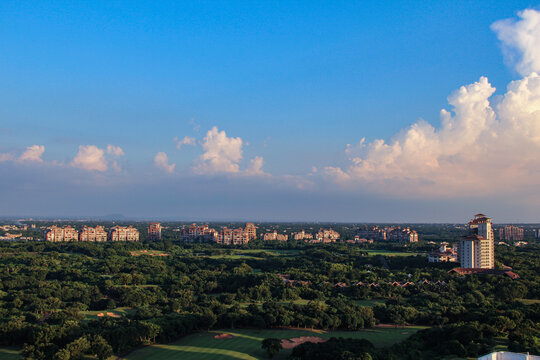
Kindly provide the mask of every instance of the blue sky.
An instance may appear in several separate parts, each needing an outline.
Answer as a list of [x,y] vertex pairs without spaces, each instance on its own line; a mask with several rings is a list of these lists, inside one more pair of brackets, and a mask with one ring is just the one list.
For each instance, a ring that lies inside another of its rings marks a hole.
[[[530,1],[377,2],[343,1],[326,2],[102,1],[1,1],[0,6],[0,152],[12,161],[0,162],[4,195],[13,203],[0,204],[0,215],[95,215],[113,213],[142,217],[156,216],[186,218],[248,218],[254,215],[263,220],[426,221],[466,221],[470,214],[461,211],[492,212],[505,220],[534,221],[540,215],[537,204],[522,194],[497,199],[492,208],[476,207],[467,190],[453,189],[455,196],[446,192],[386,192],[380,181],[370,178],[367,186],[363,174],[353,185],[327,179],[333,173],[324,168],[348,169],[351,159],[345,152],[347,145],[395,137],[421,118],[438,129],[440,109],[452,109],[446,98],[457,89],[487,76],[495,90],[494,98],[504,96],[507,84],[529,74],[520,73],[504,56],[498,34],[490,26],[498,20],[518,17],[519,11],[538,6]],[[223,142],[212,142],[206,138],[214,126],[216,140],[225,130],[225,146],[235,147],[228,139],[241,138],[241,148],[214,152],[231,158],[200,158]],[[106,169],[73,160],[81,152],[80,146],[94,146],[86,155],[107,154],[94,161],[106,163]],[[32,145],[45,146],[39,161],[17,161],[19,155]],[[248,172],[251,159],[264,158],[262,170]],[[278,199],[295,199],[290,211],[284,212]],[[177,148],[173,138],[194,138],[193,143]],[[109,144],[122,148],[122,155],[108,155],[105,150]],[[59,200],[57,208],[48,208],[35,199],[39,192],[41,201]],[[318,198],[328,200],[328,210],[313,210]],[[29,183],[35,194],[21,186],[20,178],[33,176]],[[499,187],[493,185],[493,193],[482,193],[479,199],[488,203]],[[72,199],[86,202],[88,208],[70,208]],[[166,166],[156,161],[156,153],[166,153]],[[125,198],[133,199],[137,205],[120,205]],[[363,210],[357,204],[367,201],[372,211]],[[411,215],[408,204],[415,209],[427,209]],[[94,194],[108,194],[105,200]]]

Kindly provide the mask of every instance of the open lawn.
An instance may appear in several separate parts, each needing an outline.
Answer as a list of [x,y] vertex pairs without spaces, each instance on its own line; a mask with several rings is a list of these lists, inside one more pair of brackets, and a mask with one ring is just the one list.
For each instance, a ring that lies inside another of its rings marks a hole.
[[169,256],[169,254],[159,250],[136,250],[134,251],[130,251],[131,255],[134,256],[148,255],[149,256]]
[[[81,311],[81,313],[85,315],[85,317],[84,321],[96,320],[100,318],[109,316],[110,317],[119,317],[126,316],[126,315],[135,311],[134,309],[127,307],[120,307],[110,310],[102,311],[104,310],[98,311]],[[100,317],[99,314],[103,314]]]
[[227,251],[221,254],[210,255],[205,257],[216,259],[226,259],[237,260],[242,259],[261,260],[265,258],[272,257],[289,257],[298,255],[300,252],[300,250],[285,250],[263,249],[232,249],[234,250]]
[[371,299],[369,300],[354,300],[354,302],[356,305],[363,306],[370,306],[372,307],[378,304],[385,304],[385,300],[383,299]]
[[258,254],[268,256],[295,256],[299,254],[300,254],[301,250],[278,249],[237,249],[239,250],[234,250],[236,253],[241,254]]
[[[239,359],[244,360],[267,359],[266,353],[261,349],[261,343],[263,339],[270,338],[289,339],[304,336],[314,336],[328,339],[332,337],[363,338],[369,340],[377,347],[386,347],[403,340],[424,327],[406,327],[404,328],[380,328],[354,332],[342,331],[336,331],[284,329],[266,329],[262,330],[246,329],[227,329],[189,335],[176,342],[168,344],[158,344],[146,347],[126,355],[123,359],[130,360],[154,359],[175,360],[193,360],[197,359],[206,360],[224,360]],[[282,350],[274,359],[286,359],[292,350]],[[214,336],[225,333],[233,336],[230,338],[218,339]]]
[[0,359],[3,360],[18,360],[23,358],[20,354],[19,350],[14,348],[0,348]]

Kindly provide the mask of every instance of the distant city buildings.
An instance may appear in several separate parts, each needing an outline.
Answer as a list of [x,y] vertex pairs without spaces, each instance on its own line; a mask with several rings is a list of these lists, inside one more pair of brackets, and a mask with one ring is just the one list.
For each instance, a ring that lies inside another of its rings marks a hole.
[[418,242],[418,233],[414,230],[412,230],[408,227],[403,228],[399,227],[389,227],[381,228],[378,226],[373,226],[369,227],[365,225],[358,230],[356,236],[360,239],[371,239],[377,241],[383,241],[406,242],[411,243]]
[[90,227],[84,226],[82,230],[78,231],[70,226],[59,227],[54,225],[46,229],[44,236],[44,241],[57,242],[80,241],[96,242],[115,241],[139,241],[139,231],[131,226],[126,227],[118,226],[113,227],[107,234],[103,226]]
[[153,222],[149,225],[148,230],[148,239],[152,241],[160,241],[162,236],[161,232],[162,230],[161,224],[156,222]]
[[273,230],[275,231],[269,233],[265,233],[263,236],[263,240],[268,241],[287,241],[288,239],[288,235],[286,234],[278,234],[277,230]]
[[313,234],[305,231],[306,230],[301,230],[300,232],[296,232],[291,234],[291,238],[295,240],[312,240],[313,238]]
[[537,239],[540,238],[540,229],[533,229],[533,233],[535,238]]
[[256,239],[257,234],[256,231],[256,226],[252,223],[247,223],[245,228],[230,229],[225,227],[219,231],[209,227],[208,225],[204,225],[200,226],[196,224],[192,224],[187,228],[182,230],[180,236],[182,241],[187,242],[213,242],[226,245],[237,245],[246,244],[251,240]]
[[517,242],[519,241],[523,241],[524,237],[524,229],[520,227],[512,225],[505,225],[504,228],[499,229],[499,239],[501,240]]
[[340,234],[336,231],[330,228],[331,229],[323,229],[321,228],[315,235],[315,239],[319,242],[334,242],[340,239]]
[[482,214],[476,214],[473,220],[469,221],[469,227],[470,235],[464,237],[460,240],[459,245],[458,257],[462,268],[469,268],[492,269],[495,267],[494,251],[494,237],[491,219]]

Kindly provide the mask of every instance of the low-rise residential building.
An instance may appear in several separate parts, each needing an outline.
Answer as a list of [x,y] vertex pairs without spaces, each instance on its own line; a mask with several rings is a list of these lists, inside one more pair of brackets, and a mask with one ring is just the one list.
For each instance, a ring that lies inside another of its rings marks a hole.
[[83,228],[79,233],[79,241],[102,242],[108,241],[107,240],[107,233],[104,228],[103,226],[99,226],[93,227],[83,226]]
[[444,262],[458,262],[458,245],[454,243],[452,247],[448,247],[448,243],[442,243],[438,250],[428,254],[428,261],[433,263]]
[[139,241],[139,231],[130,225],[126,227],[122,226],[116,226],[112,228],[109,233],[109,241]]

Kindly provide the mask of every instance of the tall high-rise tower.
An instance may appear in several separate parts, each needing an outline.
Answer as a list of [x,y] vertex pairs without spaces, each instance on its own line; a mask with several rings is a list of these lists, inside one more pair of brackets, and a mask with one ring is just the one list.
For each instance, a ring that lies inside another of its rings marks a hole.
[[469,223],[470,236],[464,237],[460,240],[458,254],[461,267],[466,268],[482,268],[491,269],[495,267],[494,248],[494,235],[493,233],[491,219],[482,214],[477,214]]

